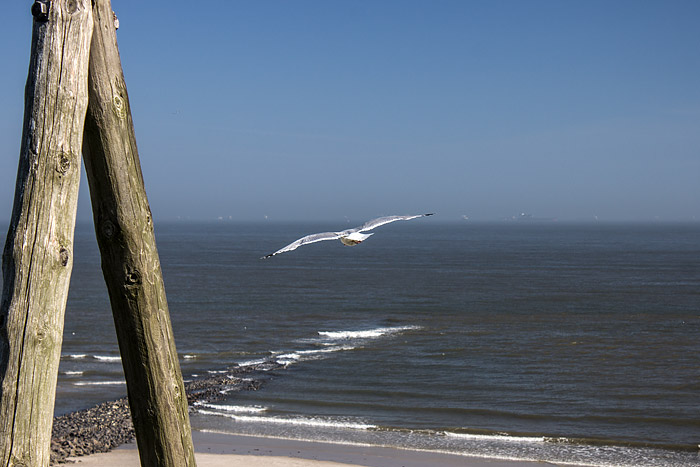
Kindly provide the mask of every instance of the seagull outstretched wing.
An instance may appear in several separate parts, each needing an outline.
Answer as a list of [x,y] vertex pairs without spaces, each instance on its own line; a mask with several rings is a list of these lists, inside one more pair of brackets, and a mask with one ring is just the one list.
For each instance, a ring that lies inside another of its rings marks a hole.
[[409,220],[422,217],[430,216],[435,213],[429,213],[427,214],[414,215],[410,215],[402,216],[398,215],[382,217],[371,220],[367,222],[359,228],[353,230],[362,232],[371,230],[380,226],[393,222],[403,220]]
[[325,232],[321,233],[311,234],[301,238],[278,250],[273,253],[267,255],[261,258],[268,258],[278,254],[294,250],[303,245],[317,242],[325,240],[333,240],[338,239],[342,236],[340,232]]

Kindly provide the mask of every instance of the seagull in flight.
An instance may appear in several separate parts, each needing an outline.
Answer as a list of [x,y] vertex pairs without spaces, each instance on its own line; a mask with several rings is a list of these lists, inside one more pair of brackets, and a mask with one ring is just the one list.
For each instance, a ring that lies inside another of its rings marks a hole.
[[262,259],[268,258],[278,254],[294,250],[303,245],[317,242],[325,240],[334,240],[339,239],[344,245],[353,246],[361,243],[374,233],[362,233],[392,222],[403,220],[409,220],[433,215],[434,213],[410,215],[402,216],[398,215],[382,217],[371,220],[362,225],[362,226],[337,232],[326,232],[313,234],[305,236],[276,251],[261,258]]

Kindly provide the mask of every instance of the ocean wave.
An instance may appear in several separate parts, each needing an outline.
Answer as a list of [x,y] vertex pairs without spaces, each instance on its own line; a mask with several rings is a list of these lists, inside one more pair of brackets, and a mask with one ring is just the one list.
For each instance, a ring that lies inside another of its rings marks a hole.
[[253,406],[223,405],[224,404],[213,404],[202,402],[196,402],[194,406],[200,407],[204,407],[212,409],[226,412],[241,413],[259,413],[267,411],[267,407]]
[[[321,348],[297,350],[288,350],[270,351],[270,357],[238,362],[238,366],[245,367],[257,366],[272,363],[285,366],[308,360],[317,360],[335,352],[354,350],[361,347],[361,342],[357,345],[341,344],[341,342],[354,341],[364,341],[397,334],[411,330],[421,329],[421,326],[399,326],[397,327],[384,327],[365,330],[330,331],[317,331],[320,338],[310,339],[306,338],[297,340],[298,343],[308,343]],[[257,369],[265,371],[265,367]],[[357,342],[351,344],[358,344]]]
[[246,367],[260,365],[266,363],[268,363],[268,360],[264,359],[255,359],[257,360],[252,360],[240,362],[237,364],[241,367]]
[[121,357],[119,356],[110,356],[96,355],[91,356],[96,360],[106,362],[116,362],[121,361]]
[[123,380],[119,380],[115,381],[78,381],[73,383],[73,385],[78,386],[89,386],[112,385],[124,385],[127,383]]
[[379,338],[387,335],[391,335],[401,333],[405,331],[421,329],[421,326],[401,326],[397,327],[384,327],[366,330],[330,331],[318,331],[319,335],[326,338],[336,340],[365,339]]
[[305,350],[298,350],[278,355],[274,358],[276,362],[282,365],[287,365],[301,361],[318,359],[323,358],[325,354],[343,351],[355,350],[356,346],[336,346],[319,349]]
[[75,359],[85,359],[87,356],[87,354],[70,354],[72,355],[67,355],[66,358]]
[[299,354],[304,355],[309,355],[329,353],[341,351],[353,350],[357,347],[353,346],[343,345],[345,346],[340,346],[328,347],[320,349],[298,351]]
[[252,423],[262,423],[297,426],[303,426],[319,428],[331,428],[361,430],[371,430],[376,428],[376,425],[338,420],[311,418],[291,418],[269,417],[241,415],[205,410],[198,410],[198,413],[204,415],[216,415],[232,419],[239,422]]
[[443,434],[448,437],[466,440],[494,440],[518,443],[544,443],[548,439],[542,436],[535,436],[531,437],[523,436],[512,436],[504,434],[479,434],[459,433],[444,431]]
[[301,359],[301,355],[298,353],[289,353],[287,354],[279,355],[275,360],[278,364],[286,366],[297,362]]
[[116,362],[121,361],[121,357],[119,356],[98,355],[80,354],[69,354],[61,356],[65,359],[76,360],[82,360],[89,359],[96,360],[102,362]]

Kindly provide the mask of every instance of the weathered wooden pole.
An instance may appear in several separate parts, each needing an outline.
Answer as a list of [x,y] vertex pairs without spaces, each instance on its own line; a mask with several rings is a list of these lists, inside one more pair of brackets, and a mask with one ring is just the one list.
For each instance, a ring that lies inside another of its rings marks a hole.
[[87,81],[89,50],[93,26],[91,0],[55,0],[51,2],[36,2],[32,8],[34,19],[29,72],[25,90],[24,122],[13,210],[2,261],[3,286],[0,310],[0,466],[48,466],[50,458],[50,443],[56,384],[62,341],[64,314],[72,266],[73,241],[80,173],[80,157],[87,100]]
[[109,0],[93,0],[95,28],[91,44],[88,86],[89,102],[85,125],[83,151],[89,184],[96,235],[102,258],[102,268],[109,293],[126,380],[128,394],[142,466],[194,466],[195,462],[188,413],[188,407],[171,325],[150,211],[142,176],[129,103],[116,40],[115,21]]

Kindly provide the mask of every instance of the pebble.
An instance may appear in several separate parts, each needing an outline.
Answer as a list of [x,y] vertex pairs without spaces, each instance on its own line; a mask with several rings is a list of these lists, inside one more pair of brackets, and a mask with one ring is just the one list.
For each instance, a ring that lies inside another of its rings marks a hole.
[[[67,457],[76,457],[109,451],[123,444],[133,441],[135,436],[127,397],[121,399],[102,403],[91,408],[54,417],[51,447],[51,465],[68,463]],[[257,390],[270,375],[269,370],[278,368],[276,364],[266,363],[258,366],[242,367],[235,366],[214,375],[187,381],[185,387],[190,411],[195,410],[193,406],[195,402],[212,402],[223,399],[223,394],[243,390]],[[245,373],[245,378],[240,377]]]

